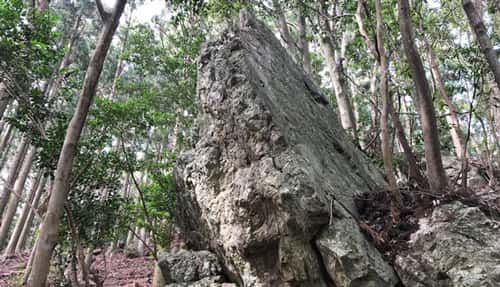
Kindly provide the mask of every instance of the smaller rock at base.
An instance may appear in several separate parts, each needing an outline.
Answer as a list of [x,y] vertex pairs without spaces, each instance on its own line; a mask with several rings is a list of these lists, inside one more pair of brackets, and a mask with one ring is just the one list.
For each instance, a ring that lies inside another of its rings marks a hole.
[[420,287],[467,287],[472,286],[491,287],[500,286],[500,226],[498,222],[489,218],[477,207],[470,207],[458,202],[448,204],[437,207],[429,218],[421,219],[419,223],[420,227],[416,233],[412,234],[408,252],[396,258],[396,269],[405,286]]
[[224,282],[224,278],[221,266],[216,255],[208,251],[193,251],[181,250],[181,251],[174,253],[165,252],[160,254],[158,263],[166,282],[168,287],[177,287],[190,286],[197,287],[222,286],[219,284]]

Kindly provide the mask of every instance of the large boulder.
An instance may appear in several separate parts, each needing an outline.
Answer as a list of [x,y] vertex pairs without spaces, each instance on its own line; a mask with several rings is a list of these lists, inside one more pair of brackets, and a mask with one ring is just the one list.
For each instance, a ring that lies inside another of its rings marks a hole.
[[290,57],[271,31],[244,10],[238,24],[224,30],[217,39],[206,44],[200,55],[197,86],[199,103],[198,140],[194,148],[179,157],[175,173],[178,196],[178,221],[189,247],[214,250],[221,259],[225,274],[241,286],[393,286],[399,282],[392,269],[362,233],[352,215],[356,216],[353,199],[354,195],[384,188],[385,183],[381,174],[352,143],[342,128],[328,100]]
[[487,217],[478,207],[470,207],[458,202],[450,203],[436,208],[430,217],[421,219],[419,223],[419,230],[413,234],[409,243],[410,249],[404,254],[399,255],[396,260],[396,265],[401,279],[406,286],[419,287],[489,287],[500,286],[500,223]]

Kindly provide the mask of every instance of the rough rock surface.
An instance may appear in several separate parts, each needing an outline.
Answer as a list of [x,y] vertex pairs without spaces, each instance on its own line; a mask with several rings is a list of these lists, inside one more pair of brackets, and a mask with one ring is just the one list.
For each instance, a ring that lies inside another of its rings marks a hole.
[[186,282],[193,282],[208,277],[216,276],[221,274],[221,267],[216,256],[208,251],[190,251],[180,250],[179,252],[173,253],[164,252],[160,254],[158,264],[167,283],[179,282],[177,283]]
[[353,200],[355,194],[376,190],[385,184],[381,175],[355,147],[341,129],[339,121],[327,100],[298,66],[292,60],[270,30],[246,12],[241,12],[239,24],[227,29],[215,40],[206,44],[200,57],[198,76],[199,118],[198,140],[194,149],[180,156],[175,173],[178,195],[178,219],[188,245],[194,248],[214,250],[221,259],[225,274],[241,286],[393,286],[399,281],[391,267],[383,261],[381,255],[364,236],[346,208],[356,215]]
[[469,207],[457,202],[453,202],[436,208],[430,217],[421,219],[419,230],[413,234],[410,243],[410,249],[407,254],[398,256],[396,262],[398,273],[405,286],[420,287],[455,287],[476,286],[487,287],[500,286],[500,223],[489,218],[477,207]]

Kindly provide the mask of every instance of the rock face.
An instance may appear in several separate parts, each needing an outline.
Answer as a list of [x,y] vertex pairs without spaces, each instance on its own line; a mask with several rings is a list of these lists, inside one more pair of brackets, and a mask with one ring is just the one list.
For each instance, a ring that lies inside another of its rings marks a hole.
[[354,146],[342,130],[339,121],[327,100],[298,66],[292,60],[270,30],[246,12],[241,12],[239,24],[223,31],[217,39],[205,45],[200,56],[198,76],[199,118],[198,140],[194,149],[180,156],[175,173],[178,195],[178,220],[189,247],[212,250],[221,258],[225,274],[240,286],[394,286],[399,282],[392,269],[360,231],[359,227],[350,214],[356,214],[353,201],[355,194],[377,189],[385,184],[381,175]]
[[437,207],[433,212],[431,217],[420,220],[420,228],[412,237],[408,254],[399,256],[396,260],[399,275],[405,286],[420,287],[453,287],[478,286],[487,287],[500,286],[500,226],[498,222],[490,219],[477,207],[469,207],[457,202]]
[[235,284],[224,283],[224,278],[221,266],[216,256],[208,251],[196,251],[198,252],[182,250],[176,253],[161,253],[158,263],[167,284],[166,287],[182,287],[186,286],[195,287],[235,287]]

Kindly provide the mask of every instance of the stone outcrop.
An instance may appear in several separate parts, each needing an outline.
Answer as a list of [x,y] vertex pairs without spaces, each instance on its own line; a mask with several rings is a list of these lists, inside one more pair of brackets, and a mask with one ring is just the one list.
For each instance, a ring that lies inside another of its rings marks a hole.
[[458,202],[436,207],[430,217],[421,219],[419,223],[419,230],[413,234],[410,243],[410,249],[408,253],[397,257],[396,262],[398,273],[405,286],[420,287],[455,287],[478,286],[487,287],[500,286],[500,223],[489,218],[478,208],[466,206]]
[[229,283],[224,283],[225,280],[220,263],[215,255],[207,251],[191,251],[181,250],[175,253],[169,253],[167,252],[160,254],[158,265],[161,270],[166,283],[167,283],[166,287],[237,287],[233,284]]
[[339,122],[327,99],[293,61],[270,30],[246,12],[241,12],[239,23],[223,31],[217,39],[205,45],[199,60],[198,81],[199,113],[198,124],[198,139],[194,148],[179,157],[175,173],[178,196],[178,221],[190,248],[213,250],[221,259],[225,274],[240,286],[394,286],[399,282],[392,269],[362,233],[351,214],[356,214],[353,201],[353,195],[381,188],[385,183],[379,171],[373,167],[342,130]]

